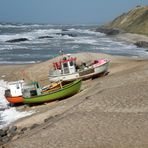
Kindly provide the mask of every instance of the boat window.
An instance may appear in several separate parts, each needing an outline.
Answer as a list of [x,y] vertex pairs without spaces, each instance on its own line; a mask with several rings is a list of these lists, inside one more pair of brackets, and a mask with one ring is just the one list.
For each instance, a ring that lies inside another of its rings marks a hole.
[[38,83],[36,84],[37,88],[39,88],[39,84]]
[[72,60],[71,62],[70,60],[70,66],[73,66],[74,65]]
[[68,64],[67,63],[63,63],[64,68],[65,67],[68,67]]
[[19,84],[18,85],[17,83],[16,88],[19,89]]
[[37,95],[37,91],[35,90],[30,90],[30,93],[31,97],[36,96]]

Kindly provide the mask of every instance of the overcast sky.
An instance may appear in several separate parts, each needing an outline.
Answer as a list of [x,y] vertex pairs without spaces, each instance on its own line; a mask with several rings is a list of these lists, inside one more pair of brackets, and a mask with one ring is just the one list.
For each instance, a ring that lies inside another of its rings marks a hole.
[[135,7],[138,5],[148,5],[148,0],[0,0],[0,22],[10,22],[31,23],[39,23],[60,24],[96,24],[105,23],[113,19],[118,16],[124,12],[126,12]]

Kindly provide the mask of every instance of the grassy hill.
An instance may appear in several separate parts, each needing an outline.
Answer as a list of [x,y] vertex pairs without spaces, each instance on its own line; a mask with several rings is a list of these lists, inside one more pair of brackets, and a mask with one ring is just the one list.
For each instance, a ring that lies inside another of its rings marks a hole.
[[109,28],[114,28],[126,31],[126,32],[140,34],[147,35],[148,37],[148,6],[138,6],[134,9],[133,9],[126,13],[124,13],[115,19],[111,22],[103,26]]

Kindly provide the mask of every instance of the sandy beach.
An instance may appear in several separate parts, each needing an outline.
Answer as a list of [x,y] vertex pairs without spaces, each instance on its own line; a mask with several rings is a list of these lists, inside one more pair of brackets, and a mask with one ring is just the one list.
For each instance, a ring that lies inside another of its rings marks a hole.
[[[137,59],[124,57],[112,56],[103,54],[87,53],[74,54],[83,61],[95,59],[96,57],[101,58],[107,58],[111,60],[108,75],[91,80],[84,81],[82,85],[81,92],[67,99],[30,107],[19,107],[18,110],[31,110],[36,111],[36,114],[19,120],[11,125],[16,125],[19,129],[26,127],[27,129],[23,134],[15,136],[11,142],[5,144],[3,147],[10,148],[26,148],[24,147],[32,148],[37,147],[67,148],[79,147],[96,148],[100,147],[104,148],[111,147],[117,148],[134,147],[148,147],[148,143],[147,139],[148,135],[148,99],[148,60]],[[48,72],[51,68],[52,62],[57,59],[53,59],[42,63],[30,65],[2,65],[0,68],[0,74],[1,76],[5,75],[4,79],[10,80],[23,78],[28,81],[36,79],[42,83],[43,85],[48,83]],[[37,125],[30,129],[35,123]]]

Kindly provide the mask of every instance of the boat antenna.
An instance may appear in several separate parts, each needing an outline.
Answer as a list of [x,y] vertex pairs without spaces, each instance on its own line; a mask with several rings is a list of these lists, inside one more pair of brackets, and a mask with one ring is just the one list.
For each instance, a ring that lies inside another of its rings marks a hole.
[[61,56],[62,56],[62,58],[63,60],[64,50],[62,49],[59,51]]

